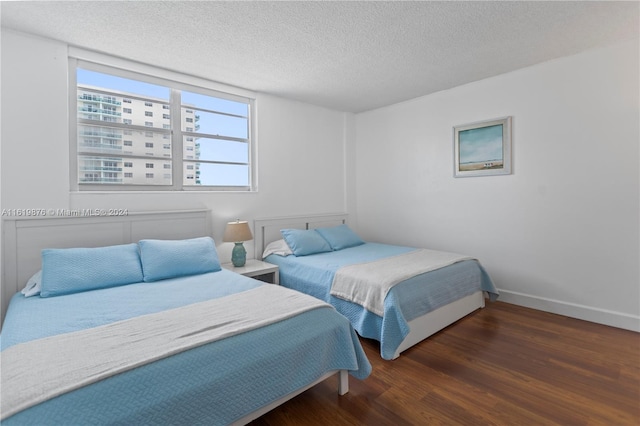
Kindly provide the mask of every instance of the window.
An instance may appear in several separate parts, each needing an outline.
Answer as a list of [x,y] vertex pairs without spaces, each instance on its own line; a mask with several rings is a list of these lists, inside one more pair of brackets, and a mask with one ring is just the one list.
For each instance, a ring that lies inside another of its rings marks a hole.
[[80,168],[80,174],[79,181],[89,183],[104,182],[117,183],[123,179],[117,175],[122,172],[121,159],[109,157],[91,156],[86,156]]
[[[191,82],[208,85],[206,81],[191,77],[157,71],[163,78],[124,71],[124,67],[113,68],[80,60],[70,59],[76,71],[72,78],[76,102],[71,106],[77,131],[74,139],[72,182],[77,182],[76,190],[84,190],[219,190],[250,191],[254,189],[252,155],[252,127],[251,110],[253,103],[251,98],[194,86]],[[154,141],[162,141],[162,148],[154,149]],[[156,168],[162,168],[165,173],[150,173]]]

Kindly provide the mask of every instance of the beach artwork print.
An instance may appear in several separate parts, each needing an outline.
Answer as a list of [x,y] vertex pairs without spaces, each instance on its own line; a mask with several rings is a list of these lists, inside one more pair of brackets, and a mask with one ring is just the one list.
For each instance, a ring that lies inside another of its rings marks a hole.
[[454,127],[455,171],[454,175],[458,177],[467,176],[476,176],[506,174],[510,174],[510,117]]

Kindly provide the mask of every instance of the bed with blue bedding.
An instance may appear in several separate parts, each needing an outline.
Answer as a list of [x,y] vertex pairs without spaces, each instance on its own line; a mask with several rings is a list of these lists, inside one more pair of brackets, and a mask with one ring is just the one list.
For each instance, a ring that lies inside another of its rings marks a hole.
[[334,373],[341,372],[340,384],[345,385],[346,371],[362,380],[370,374],[371,367],[349,322],[329,305],[317,305],[315,299],[297,292],[251,279],[220,268],[213,241],[207,238],[179,241],[144,240],[139,243],[91,249],[55,249],[42,251],[42,270],[34,275],[23,291],[12,297],[0,337],[2,371],[1,420],[3,425],[45,424],[202,424],[211,425],[242,424]]
[[[499,295],[489,276],[477,259],[450,253],[362,241],[345,223],[337,226],[311,229],[281,229],[282,239],[265,243],[264,260],[279,266],[281,285],[306,293],[335,306],[338,311],[347,317],[361,336],[379,341],[382,359],[393,359],[409,347],[484,305],[484,294],[494,301]],[[368,293],[358,298],[358,291],[369,293],[380,290],[378,305],[367,303]],[[335,289],[342,274],[346,274],[348,279],[341,289]],[[375,287],[385,278],[391,284],[379,290]]]

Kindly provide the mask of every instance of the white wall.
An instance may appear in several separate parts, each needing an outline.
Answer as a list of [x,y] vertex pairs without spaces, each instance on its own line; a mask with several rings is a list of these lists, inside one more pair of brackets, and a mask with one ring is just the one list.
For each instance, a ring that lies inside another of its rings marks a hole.
[[[638,39],[542,64],[356,116],[355,193],[359,232],[368,239],[447,250],[478,256],[501,291],[501,300],[640,331],[639,220],[639,78]],[[513,115],[513,175],[503,176],[453,178],[452,126]]]
[[[207,207],[212,211],[213,220],[212,229],[222,259],[230,259],[232,243],[221,243],[225,223],[236,218],[252,221],[256,218],[298,214],[341,212],[346,210],[344,146],[345,128],[352,119],[350,115],[310,105],[261,94],[257,94],[258,193],[213,193],[209,192],[161,193],[74,193],[69,191],[69,143],[67,46],[61,43],[7,30],[2,30],[2,123],[1,204],[4,209],[37,208],[125,208],[131,211],[170,210]],[[249,257],[253,257],[253,243],[245,244]]]

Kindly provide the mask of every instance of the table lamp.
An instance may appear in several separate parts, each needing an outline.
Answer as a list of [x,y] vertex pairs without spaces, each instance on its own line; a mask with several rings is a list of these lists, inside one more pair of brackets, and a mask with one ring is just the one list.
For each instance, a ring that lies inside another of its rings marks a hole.
[[226,227],[223,239],[224,242],[234,242],[235,245],[232,251],[232,264],[236,267],[244,266],[246,262],[246,250],[243,245],[243,242],[253,239],[252,234],[247,221],[240,221],[239,219],[234,222],[229,222]]

